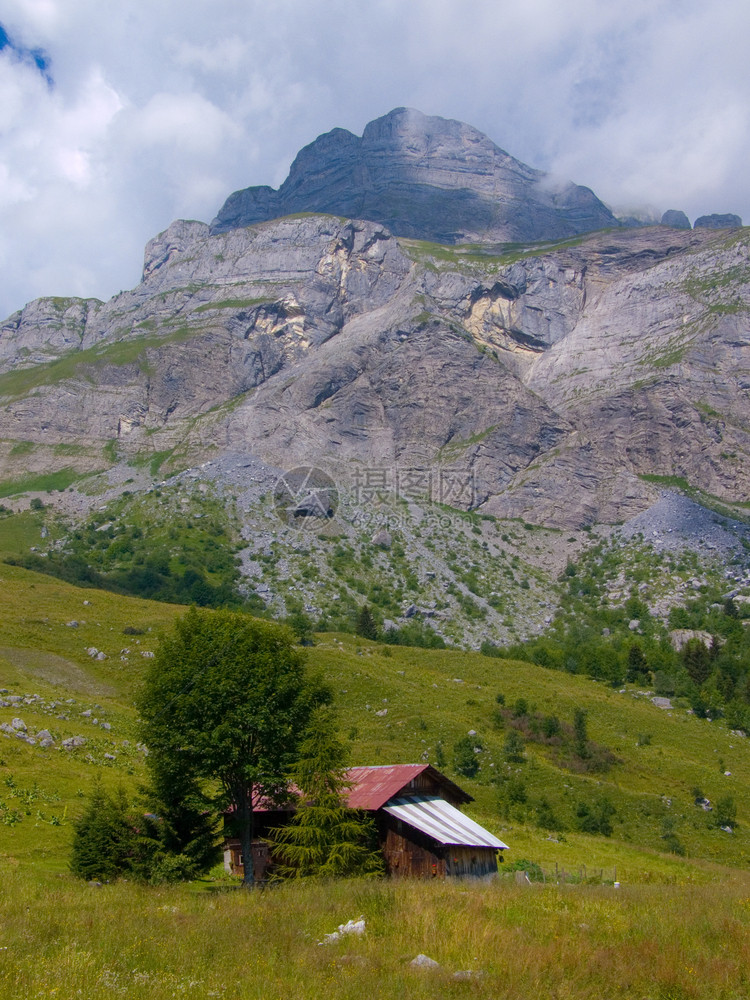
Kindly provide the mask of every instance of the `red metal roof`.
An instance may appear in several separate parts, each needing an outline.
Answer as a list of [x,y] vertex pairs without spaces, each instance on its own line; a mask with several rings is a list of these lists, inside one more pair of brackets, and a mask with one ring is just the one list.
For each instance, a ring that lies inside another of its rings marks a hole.
[[393,765],[354,767],[348,770],[347,777],[351,782],[351,788],[348,794],[348,803],[349,808],[375,811],[408,786],[410,782],[425,771],[429,771],[431,776],[437,783],[447,788],[458,801],[471,802],[473,798],[428,764],[410,764],[408,765]]
[[[429,764],[422,764],[363,766],[350,768],[346,773],[349,789],[347,793],[347,804],[349,808],[376,811],[392,798],[405,790],[414,779],[425,772],[457,802],[464,803],[472,802],[474,798]],[[253,809],[260,813],[279,810],[293,812],[295,807],[294,798],[300,794],[296,786],[290,786],[289,790],[293,797],[291,802],[281,806],[275,805],[267,799],[254,795]],[[235,808],[231,805],[225,812],[233,813]]]

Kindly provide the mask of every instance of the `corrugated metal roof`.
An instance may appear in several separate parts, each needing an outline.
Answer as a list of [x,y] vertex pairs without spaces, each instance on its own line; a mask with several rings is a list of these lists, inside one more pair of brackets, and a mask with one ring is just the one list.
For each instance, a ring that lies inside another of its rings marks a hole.
[[[376,811],[404,790],[416,778],[426,772],[435,783],[445,789],[448,795],[460,803],[472,802],[474,798],[429,764],[408,764],[402,765],[359,766],[348,769],[346,773],[347,787],[345,791],[348,808]],[[253,810],[260,813],[280,810],[293,811],[302,792],[291,784],[288,789],[291,799],[286,805],[276,805],[270,799],[253,792]],[[224,811],[233,813],[235,807],[231,806]]]
[[472,796],[456,785],[429,764],[409,764],[403,765],[363,766],[350,768],[347,772],[347,780],[350,784],[347,803],[350,808],[376,811],[399,793],[413,780],[425,772],[429,772],[431,777],[438,784],[443,786],[459,802],[473,802]]
[[506,849],[507,845],[442,798],[436,796],[416,795],[395,798],[384,806],[384,811],[423,832],[445,845]]
[[347,770],[347,781],[352,784],[348,795],[348,806],[353,809],[376,810],[401,791],[412,780],[424,771],[430,765],[424,764],[413,764],[411,765],[392,765],[355,767]]

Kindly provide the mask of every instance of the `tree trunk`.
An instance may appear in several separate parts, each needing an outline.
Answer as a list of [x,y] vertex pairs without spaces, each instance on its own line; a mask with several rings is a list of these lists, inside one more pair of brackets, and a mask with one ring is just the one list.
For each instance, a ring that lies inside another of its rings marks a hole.
[[238,808],[240,824],[240,835],[244,867],[243,886],[247,888],[252,888],[255,881],[253,851],[252,847],[253,837],[253,823],[252,786],[243,790],[239,797]]

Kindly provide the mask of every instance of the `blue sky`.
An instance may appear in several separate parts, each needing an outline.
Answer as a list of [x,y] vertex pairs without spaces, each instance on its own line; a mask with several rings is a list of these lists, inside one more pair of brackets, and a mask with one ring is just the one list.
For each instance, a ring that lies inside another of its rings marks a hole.
[[52,86],[53,82],[50,72],[50,58],[42,49],[28,49],[16,42],[14,38],[10,36],[2,24],[0,24],[0,52],[6,50],[6,57],[10,57],[20,61],[33,64],[42,77],[47,81],[48,85]]
[[280,184],[298,148],[338,125],[360,134],[366,122],[401,104],[470,122],[519,159],[590,187],[618,211],[682,209],[692,218],[710,212],[736,212],[750,222],[750,59],[750,4],[736,0],[630,0],[628,6],[603,0],[431,0],[262,0],[117,0],[0,0],[0,318],[43,294],[107,297],[139,281],[144,243],[178,216],[209,221],[230,191],[252,184]]

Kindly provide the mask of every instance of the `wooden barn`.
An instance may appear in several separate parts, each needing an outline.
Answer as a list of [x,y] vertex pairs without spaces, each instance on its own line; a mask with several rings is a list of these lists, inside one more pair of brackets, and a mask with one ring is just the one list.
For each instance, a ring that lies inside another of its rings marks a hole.
[[[388,875],[395,877],[483,877],[497,873],[497,852],[507,849],[507,845],[461,812],[459,807],[473,800],[471,796],[429,764],[358,767],[349,770],[348,806],[373,814]],[[287,822],[292,814],[292,808],[267,807],[261,802],[256,809],[256,838],[253,845],[255,878],[261,881],[266,878],[273,860],[263,836],[266,831]],[[239,840],[229,835],[225,841],[225,868],[236,874],[243,874],[243,860]]]

